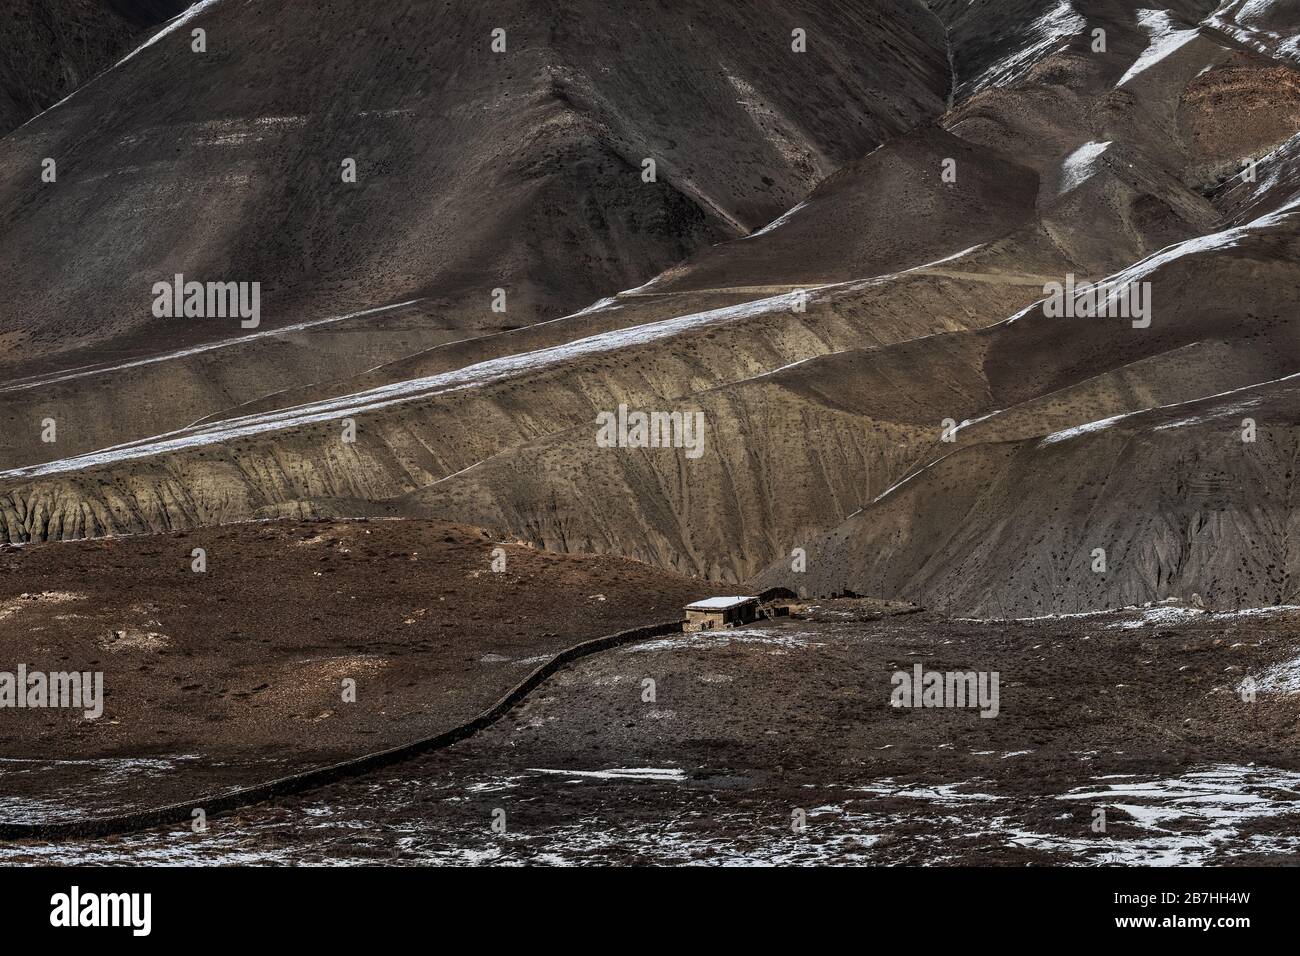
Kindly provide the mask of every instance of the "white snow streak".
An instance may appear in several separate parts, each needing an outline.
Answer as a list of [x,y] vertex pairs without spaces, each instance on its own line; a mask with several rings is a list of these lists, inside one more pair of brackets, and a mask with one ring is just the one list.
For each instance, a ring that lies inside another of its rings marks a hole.
[[119,67],[145,49],[155,44],[165,36],[173,32],[219,2],[221,0],[201,0],[168,22],[161,30],[109,68],[72,92],[36,116],[23,123],[24,127],[67,102],[75,95],[105,74]]
[[[1042,438],[1040,444],[1052,444],[1092,432],[1103,430],[1124,419],[1152,412],[1166,411],[1240,393],[1246,393],[1272,385],[1300,378],[1300,372],[1277,379],[1255,383],[1211,395],[1134,411],[1087,423],[1052,433]],[[1210,409],[1199,422],[1192,418],[1153,427],[1153,431],[1207,421],[1229,414],[1237,414],[1254,402],[1226,409]]]
[[1111,145],[1111,141],[1099,142],[1093,141],[1079,147],[1063,161],[1061,169],[1061,183],[1057,195],[1062,195],[1080,186],[1097,172],[1100,165],[1099,161],[1101,157]]
[[620,768],[598,771],[571,770],[538,768],[528,768],[528,772],[589,779],[610,780],[645,780],[675,782],[686,780],[684,770],[674,768]]
[[99,366],[65,371],[0,387],[0,393],[25,390],[57,383],[191,356],[218,349],[242,345],[266,337],[280,336],[342,321],[381,313],[415,304],[421,300],[417,299],[405,302],[324,319],[314,320],[217,341],[189,348],[129,361],[109,366]]
[[1127,413],[1086,423],[1049,434],[1041,440],[1041,445],[1049,445],[1068,440],[1082,435],[1107,429],[1112,425],[1126,417],[1145,411],[1145,409],[1138,412]]
[[161,30],[117,62],[112,69],[119,67],[147,48],[155,44],[166,36],[176,31],[199,15],[217,4],[221,0],[200,0],[165,24]]
[[484,361],[454,371],[398,382],[352,394],[276,411],[239,417],[209,425],[188,428],[62,460],[0,472],[0,479],[39,477],[162,454],[365,413],[407,402],[465,389],[484,386],[529,373],[547,370],[577,359],[602,355],[625,348],[647,344],[693,330],[715,327],[766,314],[790,313],[797,300],[795,294],[786,294],[595,335],[558,346]]
[[1029,26],[1027,36],[1016,38],[1022,41],[1017,52],[988,67],[975,79],[968,84],[970,91],[975,92],[988,88],[1008,85],[1027,73],[1036,63],[1059,50],[1067,40],[1086,28],[1086,22],[1074,9],[1068,0],[1062,0],[1057,6],[1043,14]]
[[[210,445],[273,431],[339,419],[453,391],[489,385],[526,374],[543,371],[580,358],[597,356],[666,339],[691,331],[722,326],[758,316],[788,314],[800,300],[798,291],[602,333],[556,346],[487,360],[450,372],[406,380],[355,393],[280,410],[243,416],[205,425],[191,427],[65,459],[0,472],[0,480],[46,476]],[[977,245],[929,263],[867,280],[866,285],[878,284],[960,258],[981,247]],[[356,316],[345,316],[257,334],[272,335]],[[255,337],[249,336],[198,347],[193,352],[236,344]],[[63,374],[67,377],[98,374],[110,369],[97,368]],[[188,353],[184,352],[137,361],[140,365]],[[10,389],[32,387],[50,380],[9,385]],[[610,306],[603,300],[574,315]]]
[[767,225],[745,237],[740,237],[743,239],[751,239],[766,234],[779,227],[790,220],[790,218],[809,205],[809,201],[805,199],[775,219]]
[[1144,9],[1137,11],[1138,21],[1150,37],[1149,45],[1119,81],[1117,86],[1122,86],[1174,53],[1183,46],[1195,39],[1200,33],[1200,27],[1178,28],[1169,13],[1163,10]]

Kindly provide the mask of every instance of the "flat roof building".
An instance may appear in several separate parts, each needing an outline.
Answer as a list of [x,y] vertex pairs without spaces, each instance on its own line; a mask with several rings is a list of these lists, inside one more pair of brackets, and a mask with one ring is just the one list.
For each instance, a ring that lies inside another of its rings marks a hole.
[[684,630],[689,632],[729,628],[749,623],[757,619],[759,600],[757,596],[725,596],[704,599],[687,605],[685,609],[687,620]]

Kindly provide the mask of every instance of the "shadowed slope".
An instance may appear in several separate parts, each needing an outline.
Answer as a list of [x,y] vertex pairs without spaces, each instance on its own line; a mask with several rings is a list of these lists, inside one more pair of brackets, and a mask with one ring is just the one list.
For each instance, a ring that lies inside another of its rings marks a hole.
[[[447,4],[426,0],[368,5],[363,14],[349,1],[260,5],[208,0],[154,41],[0,144],[0,221],[8,267],[0,273],[0,336],[10,363],[93,346],[138,352],[229,336],[237,322],[153,319],[151,284],[177,273],[202,280],[261,281],[264,322],[272,326],[425,297],[443,327],[521,325],[579,307],[613,290],[635,285],[701,246],[761,226],[798,200],[821,176],[938,110],[947,72],[934,19],[904,0],[864,5],[777,0],[746,6],[629,4],[619,18],[598,2]],[[790,51],[790,29],[801,24],[813,39],[806,54]],[[50,155],[60,163],[57,184],[39,182],[39,160]],[[492,289],[508,290],[508,317],[490,311]],[[189,30],[206,30],[207,53],[191,52]],[[506,30],[506,51],[491,52],[492,30]],[[658,162],[656,182],[642,182],[642,161]],[[345,158],[357,161],[357,183],[342,181]]]
[[135,46],[142,32],[154,28],[189,5],[189,0],[8,0],[0,9],[0,35],[5,39],[0,55],[0,138],[70,94]]

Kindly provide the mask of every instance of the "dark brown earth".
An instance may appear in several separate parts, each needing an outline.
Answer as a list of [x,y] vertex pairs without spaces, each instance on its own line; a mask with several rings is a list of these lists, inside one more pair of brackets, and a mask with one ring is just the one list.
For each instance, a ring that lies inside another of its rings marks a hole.
[[[38,798],[56,805],[126,807],[180,800],[407,743],[459,725],[482,712],[558,650],[597,636],[682,616],[680,607],[717,589],[621,559],[569,557],[493,540],[475,529],[435,522],[355,521],[233,525],[202,532],[0,550],[0,670],[13,673],[21,662],[31,671],[103,671],[104,716],[86,721],[79,710],[0,710],[0,747],[8,761],[35,761],[18,775],[8,763],[0,787],[7,797]],[[171,771],[138,775],[104,788],[86,768],[152,758]],[[206,549],[207,572],[191,571],[193,548]],[[356,703],[343,702],[342,681],[356,682]],[[505,571],[491,571],[496,547],[504,549]]]
[[0,34],[5,40],[0,55],[0,138],[79,88],[143,41],[148,32],[190,4],[187,0],[8,0],[0,10]]
[[[1300,647],[1298,616],[1214,617],[1171,606],[1096,616],[1019,622],[964,621],[839,601],[819,603],[802,616],[735,631],[654,640],[590,657],[558,673],[494,727],[450,749],[349,782],[213,820],[206,834],[168,828],[98,843],[8,845],[0,853],[8,861],[100,859],[206,862],[428,862],[581,863],[773,862],[1030,865],[1123,862],[1288,863],[1300,844],[1300,790],[1295,693],[1260,692],[1255,703],[1244,703],[1235,690],[1243,678],[1295,657]],[[934,670],[996,670],[1001,677],[1000,713],[986,720],[972,710],[891,708],[891,674],[916,663]],[[806,811],[807,832],[790,829],[795,810]],[[1095,809],[1106,811],[1106,833],[1092,832]],[[495,810],[505,811],[506,834],[490,829]],[[1145,795],[1114,793],[1121,786],[1152,789]],[[646,679],[654,680],[654,701],[644,700]],[[616,768],[632,779],[608,779]]]
[[[350,0],[251,7],[241,3],[213,3],[139,55],[105,73],[0,145],[0,217],[13,267],[0,274],[0,297],[13,306],[0,314],[0,366],[70,366],[238,335],[238,323],[160,321],[149,314],[151,283],[177,273],[263,283],[266,328],[414,299],[426,299],[429,327],[480,330],[503,322],[490,308],[493,288],[506,288],[510,322],[517,326],[555,317],[642,282],[705,245],[747,233],[777,217],[834,169],[941,110],[948,79],[940,24],[911,0],[828,5],[807,0],[761,0],[755,4],[624,3],[615,17],[604,0],[494,0],[490,5],[411,0],[358,7]],[[790,30],[800,23],[817,38],[803,57],[790,54]],[[63,171],[57,184],[39,183],[41,157],[55,157]],[[190,27],[207,30],[207,53],[190,51]],[[342,182],[343,158],[357,160],[357,182]],[[643,159],[657,159],[657,180],[642,182]],[[505,52],[490,50],[495,28],[507,31]],[[244,399],[275,391],[265,380]]]

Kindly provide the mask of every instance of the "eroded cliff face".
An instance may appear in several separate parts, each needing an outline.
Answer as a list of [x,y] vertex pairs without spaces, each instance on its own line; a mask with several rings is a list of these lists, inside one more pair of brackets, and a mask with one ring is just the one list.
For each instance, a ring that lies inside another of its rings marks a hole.
[[[801,578],[776,564],[757,577],[762,584],[796,582],[816,593],[836,591],[887,592],[956,613],[989,616],[1077,613],[1101,607],[1123,607],[1172,598],[1222,610],[1292,603],[1300,586],[1300,528],[1295,515],[1297,455],[1300,451],[1300,386],[1289,379],[1271,385],[1250,387],[1223,397],[1124,417],[1104,426],[1077,428],[1043,438],[966,446],[927,468],[893,494],[809,543],[807,576]],[[1253,441],[1242,440],[1246,418],[1257,423]]]

